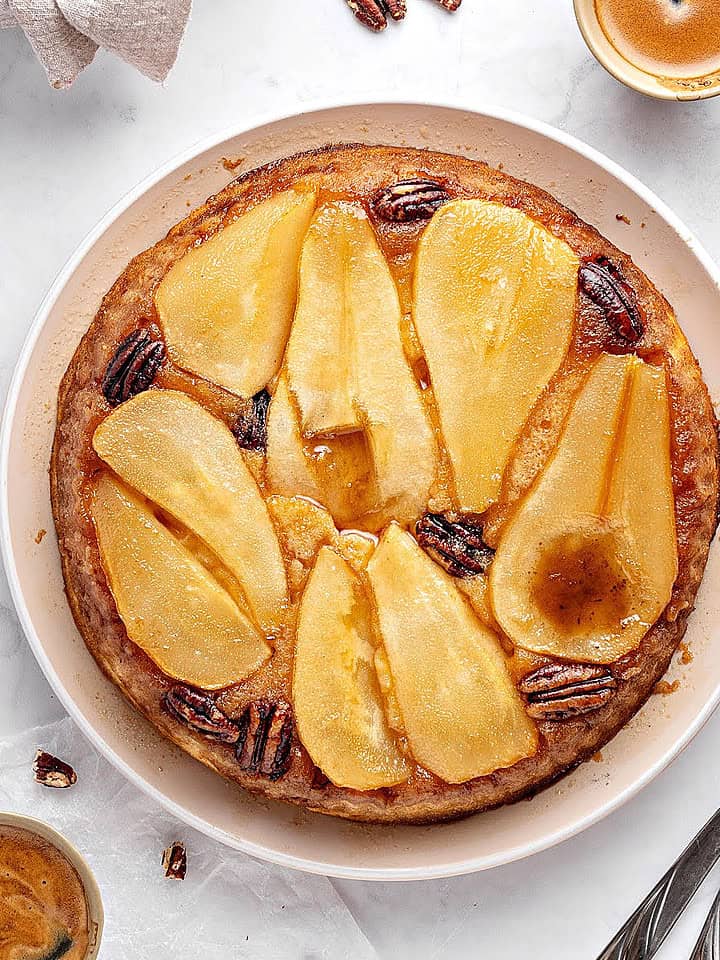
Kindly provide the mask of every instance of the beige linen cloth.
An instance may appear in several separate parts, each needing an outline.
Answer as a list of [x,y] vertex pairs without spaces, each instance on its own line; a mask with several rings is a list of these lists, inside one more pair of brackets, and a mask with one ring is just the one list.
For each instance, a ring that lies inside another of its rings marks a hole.
[[46,72],[51,85],[57,89],[69,86],[77,76],[92,60],[99,46],[116,54],[155,81],[163,81],[174,64],[191,9],[191,0],[0,0],[0,28],[18,27],[22,29]]

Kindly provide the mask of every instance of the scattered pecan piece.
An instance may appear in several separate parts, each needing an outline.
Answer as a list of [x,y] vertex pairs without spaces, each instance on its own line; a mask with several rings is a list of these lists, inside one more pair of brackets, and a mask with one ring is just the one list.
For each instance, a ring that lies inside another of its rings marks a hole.
[[238,725],[226,716],[216,704],[212,696],[182,685],[176,685],[167,691],[163,701],[167,710],[174,718],[183,722],[191,729],[207,737],[231,744],[235,744],[240,734]]
[[483,531],[480,525],[466,520],[460,521],[452,521],[442,514],[427,513],[416,523],[416,537],[421,546],[454,577],[463,578],[470,578],[486,571],[495,553],[483,540]]
[[[347,4],[358,20],[373,31],[378,32],[384,30],[387,26],[387,15],[397,22],[405,18],[406,12],[406,0],[346,0]],[[462,0],[436,0],[447,12],[455,12],[461,4]]]
[[254,451],[265,451],[267,443],[267,415],[271,397],[267,390],[263,389],[253,396],[239,416],[233,431],[240,447]]
[[535,719],[557,721],[571,718],[599,709],[611,699],[617,687],[617,681],[606,667],[597,665],[556,663],[543,666],[523,678],[518,688],[526,697],[528,714]]
[[396,21],[404,18],[406,11],[406,5],[405,0],[346,0],[347,4],[357,19],[363,24],[375,32],[383,31],[387,26],[387,14]]
[[597,260],[584,263],[579,270],[579,283],[581,288],[591,301],[601,308],[609,324],[626,342],[634,344],[643,336],[644,328],[640,312],[636,302],[635,293],[622,276],[618,268],[604,256]]
[[103,394],[111,405],[115,406],[127,400],[148,388],[153,381],[159,367],[165,357],[165,347],[162,341],[154,339],[146,328],[141,328],[133,332],[121,342],[107,368],[102,383]]
[[240,720],[240,734],[236,749],[236,756],[241,769],[248,772],[256,773],[273,781],[279,779],[288,771],[294,726],[291,708],[282,701],[271,703],[256,701],[248,705]]
[[450,194],[438,183],[429,179],[415,178],[400,181],[393,185],[378,191],[371,201],[371,205],[377,216],[388,222],[402,223],[431,218],[436,210],[451,199]]
[[166,878],[177,880],[184,880],[186,875],[187,867],[187,855],[184,843],[176,840],[163,851],[162,864]]
[[72,766],[58,758],[38,748],[33,763],[33,771],[35,781],[47,787],[60,788],[67,788],[75,784],[77,780],[77,776]]

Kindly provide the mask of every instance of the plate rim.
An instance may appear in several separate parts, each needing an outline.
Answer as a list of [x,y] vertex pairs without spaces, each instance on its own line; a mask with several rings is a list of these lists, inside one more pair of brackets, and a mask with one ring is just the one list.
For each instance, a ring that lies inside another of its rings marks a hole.
[[472,106],[460,97],[455,100],[379,99],[350,101],[340,98],[314,102],[305,109],[292,111],[266,110],[200,139],[155,168],[121,196],[84,236],[61,268],[40,303],[19,352],[7,392],[0,430],[0,549],[15,610],[32,653],[61,704],[89,742],[131,782],[177,818],[207,836],[261,860],[308,873],[332,878],[380,881],[404,881],[447,878],[477,872],[526,858],[572,838],[624,805],[668,767],[700,731],[720,703],[720,680],[689,726],[660,757],[613,798],[599,804],[595,809],[533,842],[520,844],[495,854],[437,864],[429,867],[354,867],[307,859],[229,834],[171,799],[134,770],[95,729],[72,698],[47,656],[24,599],[11,542],[9,493],[10,443],[20,391],[29,367],[30,359],[49,314],[73,273],[101,236],[135,201],[180,166],[233,138],[248,134],[265,126],[341,109],[369,110],[394,107],[437,109],[464,113],[521,127],[559,144],[604,169],[644,201],[673,229],[720,292],[720,268],[680,217],[646,185],[617,162],[575,136],[517,111],[493,105]]

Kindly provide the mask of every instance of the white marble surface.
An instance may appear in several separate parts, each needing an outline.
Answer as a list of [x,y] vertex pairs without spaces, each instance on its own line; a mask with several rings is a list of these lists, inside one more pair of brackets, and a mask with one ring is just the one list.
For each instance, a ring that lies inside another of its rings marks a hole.
[[[155,86],[112,57],[101,54],[68,93],[51,92],[25,41],[14,31],[0,32],[0,382],[4,395],[19,348],[45,289],[80,239],[113,202],[161,162],[210,133],[263,111],[294,112],[342,95],[347,101],[396,97],[496,104],[528,113],[579,136],[624,165],[663,197],[700,237],[716,260],[720,253],[720,100],[686,105],[651,102],[621,87],[597,65],[585,48],[574,23],[570,0],[467,0],[458,16],[448,17],[427,0],[408,0],[410,12],[404,25],[374,37],[355,24],[340,0],[198,0],[177,65],[164,87]],[[465,955],[523,960],[592,960],[622,921],[720,801],[720,716],[716,716],[672,767],[626,807],[577,838],[529,860],[470,877],[408,885],[337,882],[333,884],[380,957],[451,957]],[[0,585],[0,737],[63,715],[23,641],[4,581]],[[715,871],[658,956],[663,960],[687,958],[711,898],[720,883],[720,871]],[[322,956],[310,915],[304,914],[307,927],[297,957]],[[142,927],[143,907],[137,904],[137,924]]]

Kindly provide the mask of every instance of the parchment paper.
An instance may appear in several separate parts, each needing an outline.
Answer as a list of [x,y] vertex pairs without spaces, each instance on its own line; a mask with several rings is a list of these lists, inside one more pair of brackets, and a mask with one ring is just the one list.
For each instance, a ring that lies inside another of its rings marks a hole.
[[[209,839],[181,823],[123,778],[85,739],[69,718],[0,742],[0,809],[38,817],[57,829],[78,847],[93,869],[102,892],[105,910],[105,929],[100,956],[112,960],[199,960],[203,957],[221,957],[225,960],[284,960],[288,958],[307,960],[376,960],[376,954],[329,880],[264,864]],[[50,789],[34,782],[31,765],[38,746],[72,764],[78,776],[77,784],[67,789]],[[189,866],[184,882],[165,879],[161,864],[162,850],[175,839],[186,842]]]

